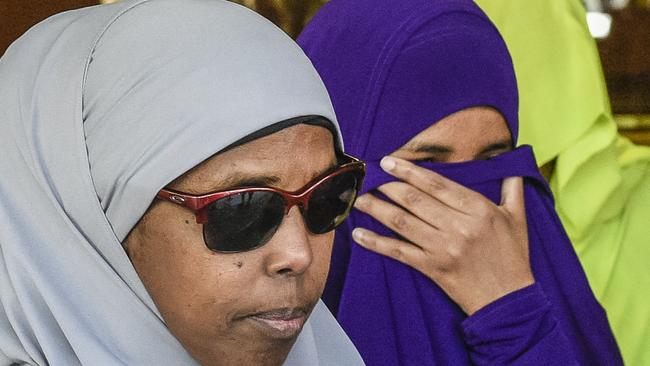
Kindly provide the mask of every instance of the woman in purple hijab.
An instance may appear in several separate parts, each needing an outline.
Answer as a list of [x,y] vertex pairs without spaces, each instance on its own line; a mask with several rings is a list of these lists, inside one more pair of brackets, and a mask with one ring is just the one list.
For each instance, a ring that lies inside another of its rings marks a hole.
[[[468,364],[569,365],[616,365],[623,364],[605,314],[593,294],[571,244],[556,215],[548,186],[537,170],[532,149],[526,145],[515,149],[518,123],[518,96],[513,67],[506,46],[495,28],[471,0],[331,0],[314,18],[298,40],[326,83],[339,119],[347,150],[367,161],[368,168],[363,197],[345,225],[337,233],[328,283],[324,298],[369,365],[464,365]],[[382,159],[388,155],[405,159]],[[360,245],[353,244],[352,231]]]

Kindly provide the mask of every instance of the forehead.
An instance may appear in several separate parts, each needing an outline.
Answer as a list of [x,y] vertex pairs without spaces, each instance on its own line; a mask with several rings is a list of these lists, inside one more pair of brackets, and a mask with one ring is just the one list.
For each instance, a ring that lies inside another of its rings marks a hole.
[[488,107],[471,107],[452,114],[438,121],[419,133],[406,144],[405,148],[416,148],[420,145],[436,142],[443,143],[451,143],[465,145],[473,145],[483,140],[506,139],[510,137],[510,132],[507,124],[504,118],[499,112],[492,108]]
[[331,168],[336,162],[332,132],[323,127],[302,124],[298,124],[254,140],[213,156],[195,167],[175,180],[169,187],[190,193],[203,193],[223,189],[230,188],[235,180],[241,179],[256,180],[267,178],[273,178],[274,183],[268,184],[285,189],[297,189],[314,177]]

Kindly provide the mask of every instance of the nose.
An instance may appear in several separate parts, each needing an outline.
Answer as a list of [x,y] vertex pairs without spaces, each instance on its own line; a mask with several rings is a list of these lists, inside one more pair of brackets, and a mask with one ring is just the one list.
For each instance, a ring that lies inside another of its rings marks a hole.
[[313,254],[310,241],[309,233],[301,213],[298,207],[294,206],[290,210],[284,219],[280,227],[271,240],[267,245],[269,251],[265,259],[265,267],[268,275],[273,277],[282,276],[298,276],[304,273],[312,263],[313,259]]

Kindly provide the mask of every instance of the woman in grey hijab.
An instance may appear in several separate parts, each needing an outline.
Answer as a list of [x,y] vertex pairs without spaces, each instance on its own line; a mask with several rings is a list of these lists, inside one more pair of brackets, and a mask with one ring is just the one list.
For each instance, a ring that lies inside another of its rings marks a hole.
[[[299,365],[362,365],[356,350],[318,299],[325,281],[333,235],[330,230],[345,216],[361,178],[360,162],[344,160],[334,114],[323,84],[304,54],[287,36],[261,17],[242,7],[220,0],[134,0],[62,13],[39,24],[14,43],[0,60],[0,342],[0,365],[167,365],[278,364]],[[234,191],[238,187],[274,186]]]

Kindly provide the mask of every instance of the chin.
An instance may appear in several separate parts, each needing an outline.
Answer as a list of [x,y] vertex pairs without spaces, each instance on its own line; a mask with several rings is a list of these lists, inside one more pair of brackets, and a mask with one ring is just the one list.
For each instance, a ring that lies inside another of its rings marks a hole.
[[287,357],[297,337],[290,339],[278,339],[259,341],[235,338],[231,339],[229,347],[224,347],[223,343],[216,344],[211,347],[204,347],[203,351],[190,351],[190,354],[203,366],[255,365],[266,366],[279,366],[283,364]]

